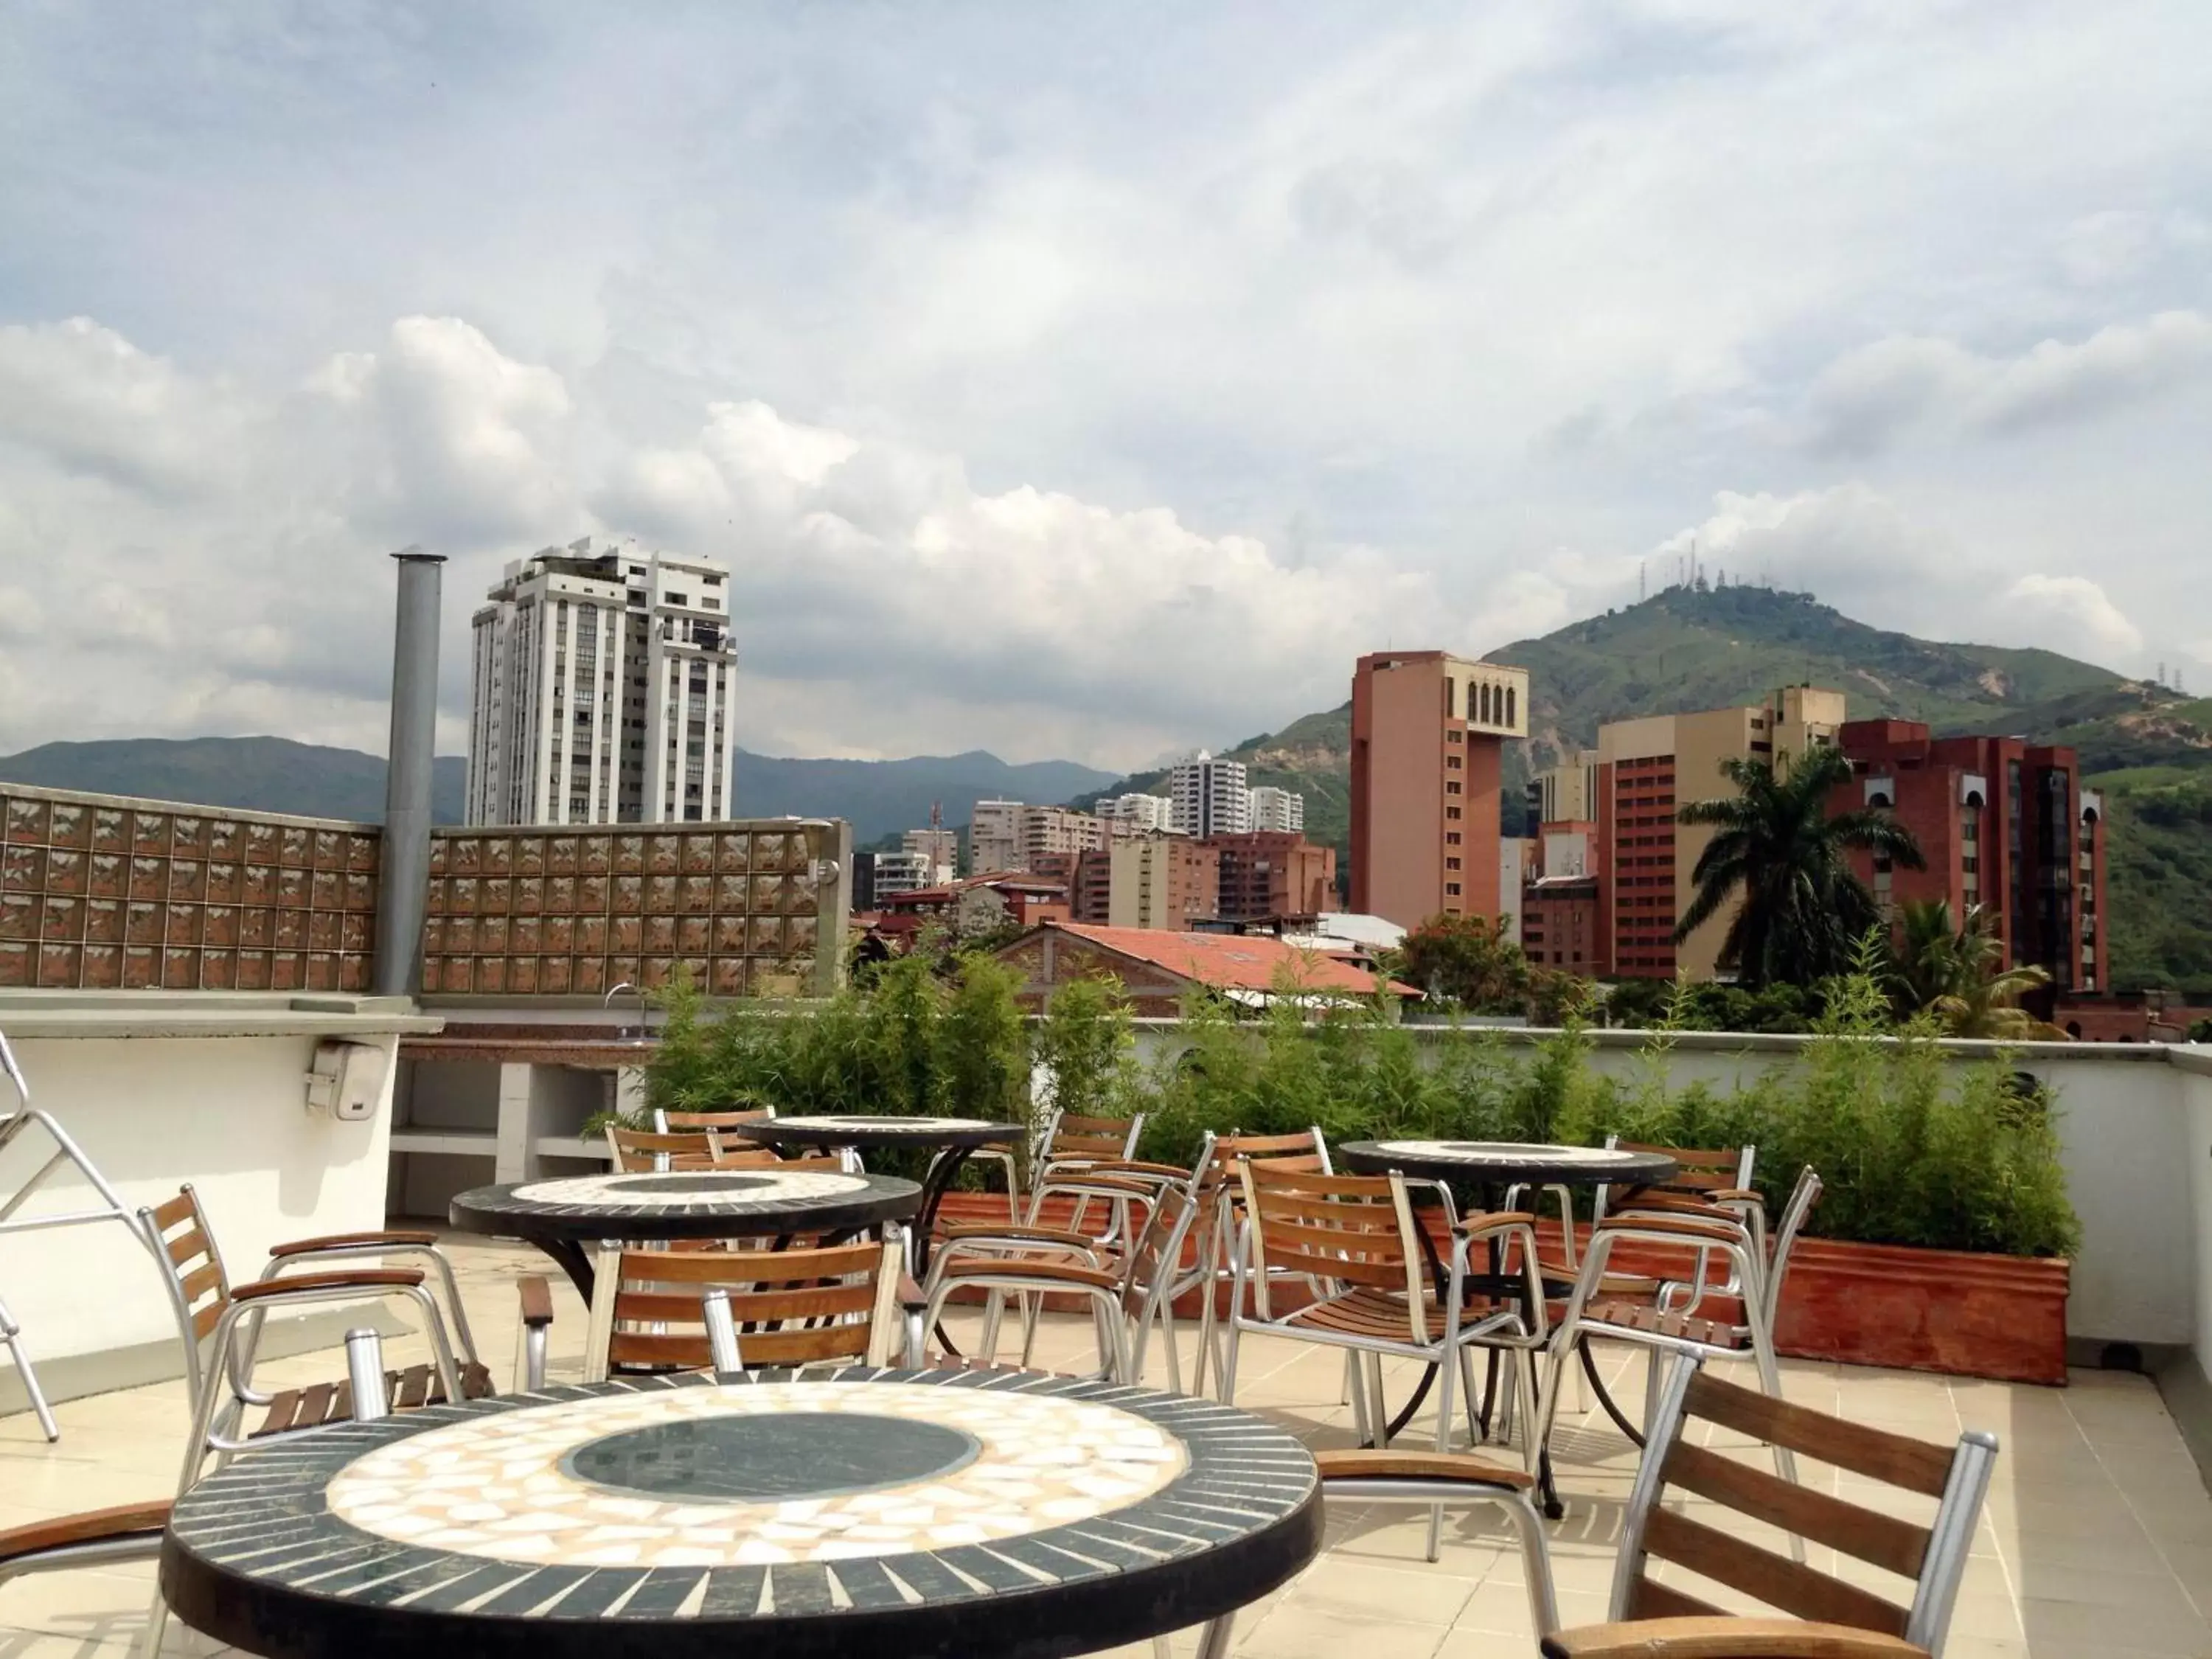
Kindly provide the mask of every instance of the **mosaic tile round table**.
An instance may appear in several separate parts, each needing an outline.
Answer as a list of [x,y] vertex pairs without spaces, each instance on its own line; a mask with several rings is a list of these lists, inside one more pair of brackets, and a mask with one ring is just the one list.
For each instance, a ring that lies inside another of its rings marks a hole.
[[939,1206],[964,1164],[980,1148],[1018,1146],[1030,1133],[1024,1124],[953,1117],[854,1115],[787,1116],[731,1126],[719,1133],[772,1146],[867,1150],[872,1148],[929,1150],[934,1154],[922,1182],[922,1197],[913,1236],[913,1267],[917,1278],[926,1272],[930,1243]]
[[594,1286],[590,1250],[602,1241],[645,1242],[800,1233],[837,1235],[913,1217],[923,1204],[923,1189],[915,1182],[894,1177],[823,1170],[760,1167],[671,1172],[620,1172],[483,1187],[464,1191],[451,1200],[449,1220],[463,1231],[524,1238],[560,1264],[589,1305]]
[[250,1449],[178,1501],[161,1552],[161,1591],[185,1624],[269,1659],[336,1659],[370,1652],[463,1653],[545,1659],[826,1659],[832,1655],[1053,1656],[1090,1652],[1231,1614],[1289,1579],[1319,1552],[1322,1522],[1317,1470],[1298,1440],[1266,1421],[1210,1401],[1030,1372],[827,1368],[580,1385],[413,1412]]
[[1468,1181],[1490,1194],[1515,1184],[1648,1185],[1670,1179],[1677,1171],[1675,1161],[1661,1154],[1553,1144],[1437,1139],[1352,1141],[1339,1147],[1340,1162],[1360,1173],[1383,1173],[1394,1170],[1413,1176]]

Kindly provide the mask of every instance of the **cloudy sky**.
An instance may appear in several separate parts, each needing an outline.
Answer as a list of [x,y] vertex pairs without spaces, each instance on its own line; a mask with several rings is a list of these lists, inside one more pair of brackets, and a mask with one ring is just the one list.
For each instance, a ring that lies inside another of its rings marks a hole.
[[1120,766],[1269,728],[1345,696],[1352,656],[1387,644],[1482,651],[1626,599],[1694,535],[1711,562],[1812,590],[1863,619],[1942,637],[2045,645],[2142,674],[2161,659],[2212,685],[2212,19],[2200,3],[1718,3],[970,5],[101,4],[28,0],[0,20],[0,752],[54,738],[266,732],[382,750],[392,546],[447,552],[446,747],[464,744],[467,614],[506,559],[593,532],[730,561],[749,747],[787,754],[899,754],[975,748]]

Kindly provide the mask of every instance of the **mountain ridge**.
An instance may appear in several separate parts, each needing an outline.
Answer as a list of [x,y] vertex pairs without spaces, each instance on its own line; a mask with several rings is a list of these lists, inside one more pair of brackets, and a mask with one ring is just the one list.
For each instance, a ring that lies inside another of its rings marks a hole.
[[[243,738],[135,738],[51,743],[0,758],[0,779],[52,787],[182,801],[216,807],[380,823],[383,816],[385,760],[361,751],[264,736]],[[948,823],[965,823],[975,799],[1025,790],[1037,799],[1058,799],[1111,776],[1100,769],[1062,761],[1009,763],[980,749],[953,755],[877,761],[766,757],[739,750],[736,759],[739,811],[748,817],[840,817],[853,822],[856,842],[927,823],[931,805],[943,802]],[[463,815],[466,761],[458,757],[439,757],[434,763],[433,817],[438,823],[459,823]]]

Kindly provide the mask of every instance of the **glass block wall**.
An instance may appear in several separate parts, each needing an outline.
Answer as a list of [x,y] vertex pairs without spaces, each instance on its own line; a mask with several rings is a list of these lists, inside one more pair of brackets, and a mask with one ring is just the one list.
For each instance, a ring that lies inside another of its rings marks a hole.
[[423,986],[425,995],[597,995],[626,981],[650,988],[665,983],[681,964],[697,985],[717,996],[816,994],[835,988],[845,924],[848,832],[842,822],[774,819],[685,825],[496,830],[442,828],[434,831]]
[[0,988],[362,991],[368,987],[380,848],[378,827],[0,785]]
[[[665,983],[681,965],[710,994],[724,996],[822,995],[839,983],[849,902],[849,827],[839,821],[771,819],[683,825],[433,830],[422,991],[427,997],[597,997],[625,981],[648,988]],[[365,991],[369,981],[382,837],[380,827],[0,784],[0,988]]]

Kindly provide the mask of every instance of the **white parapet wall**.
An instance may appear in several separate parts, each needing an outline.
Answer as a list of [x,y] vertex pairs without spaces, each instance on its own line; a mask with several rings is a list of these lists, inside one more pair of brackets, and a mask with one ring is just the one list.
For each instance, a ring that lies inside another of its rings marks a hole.
[[2212,1380],[2212,1045],[2192,1045],[2190,1048],[2173,1050],[2175,1069],[2183,1080],[2189,1121],[2186,1178],[2192,1191],[2193,1248],[2189,1255],[2194,1267],[2195,1352],[2203,1376]]
[[[404,1001],[328,995],[27,992],[0,994],[0,1019],[38,1107],[64,1127],[130,1206],[155,1206],[193,1185],[234,1283],[258,1277],[274,1243],[384,1225],[396,1047],[402,1034],[434,1032],[442,1024]],[[123,1225],[103,1224],[0,1235],[0,1288],[49,1397],[58,1399],[183,1373],[180,1339],[156,1267],[149,1253]],[[329,1038],[362,1045],[374,1091],[374,1110],[349,1121],[308,1107],[308,1076],[319,1043]],[[33,1124],[0,1157],[0,1206],[3,1206],[52,1151],[52,1142]],[[65,1167],[27,1200],[16,1218],[97,1206],[98,1194]],[[0,1413],[24,1405],[19,1377],[0,1355]],[[327,1317],[311,1331],[271,1332],[275,1352],[309,1338],[330,1340]],[[15,1109],[14,1093],[0,1082],[0,1114]]]

